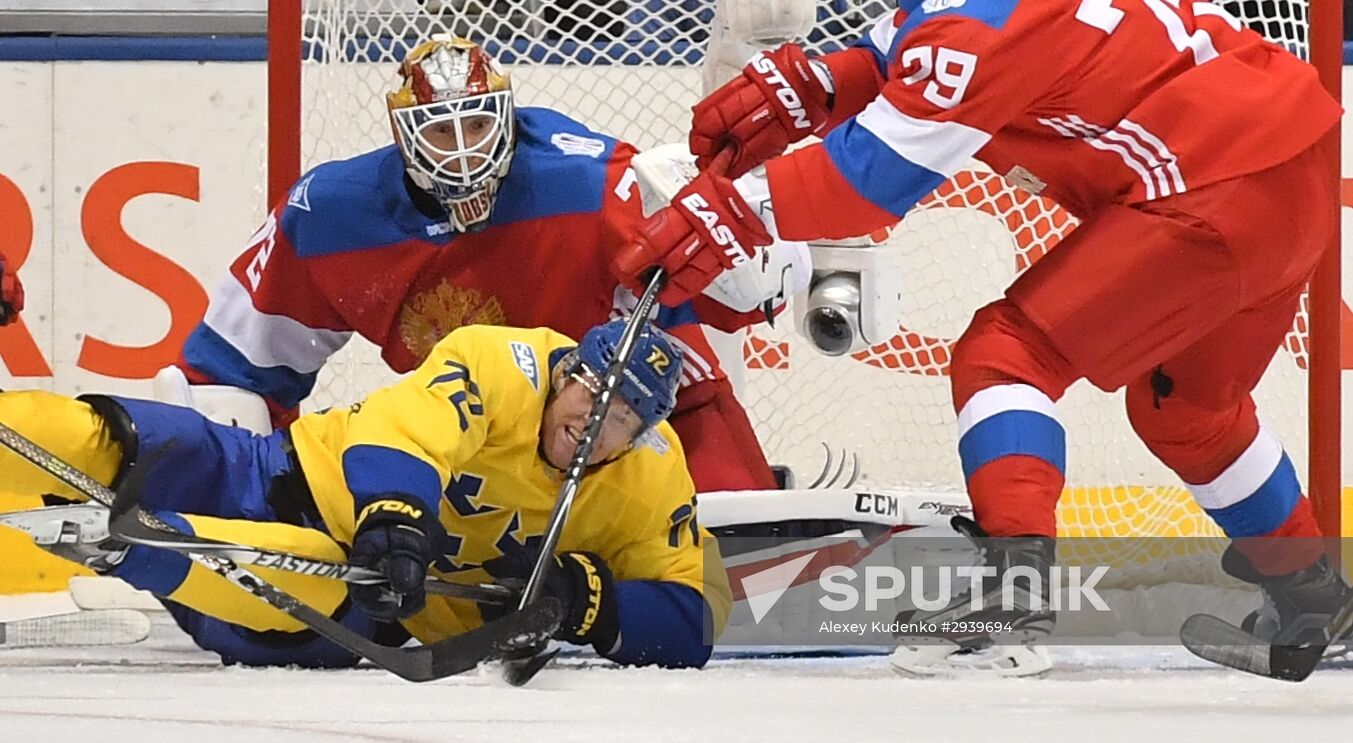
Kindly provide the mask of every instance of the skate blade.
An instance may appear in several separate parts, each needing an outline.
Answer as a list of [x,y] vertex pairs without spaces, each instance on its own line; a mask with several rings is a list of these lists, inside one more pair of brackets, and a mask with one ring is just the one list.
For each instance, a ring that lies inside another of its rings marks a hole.
[[958,645],[947,641],[941,641],[934,644],[899,646],[889,658],[893,671],[923,677],[988,676],[1022,677],[1038,675],[1050,669],[1052,665],[1051,657],[1044,648],[1024,645],[995,645],[981,650],[961,652]]
[[0,525],[28,534],[38,545],[52,545],[61,541],[63,534],[63,525],[69,523],[77,525],[84,541],[94,543],[108,539],[107,520],[107,509],[97,504],[79,504],[67,506],[56,506],[10,512],[0,514]]

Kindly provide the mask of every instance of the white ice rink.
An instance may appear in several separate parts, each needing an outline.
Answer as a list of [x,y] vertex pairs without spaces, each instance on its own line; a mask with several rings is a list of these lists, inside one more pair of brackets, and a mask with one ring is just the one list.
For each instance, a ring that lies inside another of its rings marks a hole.
[[1165,743],[1172,741],[1259,741],[1270,743],[1353,740],[1353,663],[1334,663],[1301,684],[1277,682],[1212,668],[1179,650],[1149,648],[1059,649],[1060,667],[1041,679],[923,680],[895,676],[883,657],[800,660],[719,660],[703,672],[619,669],[592,660],[574,659],[550,666],[525,690],[506,687],[493,668],[431,684],[412,685],[375,668],[343,671],[254,670],[221,667],[171,626],[158,623],[150,639],[141,645],[91,649],[0,650],[0,741],[191,741],[480,741],[587,742],[626,741],[996,741]]

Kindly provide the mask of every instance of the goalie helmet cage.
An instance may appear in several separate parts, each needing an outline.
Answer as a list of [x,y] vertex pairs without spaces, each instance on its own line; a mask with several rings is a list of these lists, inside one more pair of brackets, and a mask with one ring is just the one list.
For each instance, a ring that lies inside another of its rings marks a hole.
[[[597,129],[645,148],[686,139],[690,107],[702,96],[700,72],[719,0],[269,0],[269,70],[268,200],[275,205],[304,169],[390,143],[384,100],[403,54],[430,32],[447,31],[474,38],[513,72],[519,105],[555,107]],[[744,341],[745,379],[739,390],[770,459],[811,475],[824,459],[822,443],[855,451],[865,464],[862,486],[962,489],[946,375],[949,345],[971,315],[1075,226],[1075,219],[1053,203],[1018,189],[976,161],[920,204],[887,239],[914,260],[903,278],[907,317],[895,338],[849,357],[830,359],[816,355],[788,328],[758,329]],[[1127,427],[1121,401],[1078,384],[1059,405],[1068,433],[1068,479],[1058,516],[1065,535],[1196,535],[1217,533],[1172,475],[1151,458]],[[1292,455],[1326,534],[1341,534],[1340,249],[1336,235],[1313,281],[1296,323],[1255,394],[1266,426],[1275,429]],[[1341,0],[1219,0],[1218,4],[1317,66],[1328,88],[1339,97],[1342,56]],[[816,3],[817,21],[805,43],[812,52],[833,51],[856,38],[897,3],[881,0],[830,0]],[[390,376],[369,349],[345,349],[321,374],[313,405],[349,402]],[[445,286],[403,308],[420,323],[460,324],[480,299]],[[1329,177],[1339,183],[1338,154],[1329,162]],[[1338,130],[1329,135],[1337,153]]]

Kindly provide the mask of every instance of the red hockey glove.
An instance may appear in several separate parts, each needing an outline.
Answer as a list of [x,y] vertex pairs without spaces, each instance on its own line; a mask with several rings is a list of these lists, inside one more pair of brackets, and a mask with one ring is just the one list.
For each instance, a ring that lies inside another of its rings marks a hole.
[[640,225],[631,243],[620,251],[615,258],[614,271],[621,282],[632,289],[642,292],[649,270],[660,265],[667,273],[669,280],[657,299],[667,306],[677,306],[698,294],[722,271],[750,259],[756,246],[770,245],[772,238],[729,179],[703,172],[678,192],[670,205],[659,210]]
[[786,44],[773,51],[758,53],[744,69],[741,75],[721,87],[694,107],[689,146],[701,169],[706,168],[720,150],[729,144],[736,149],[736,155],[726,175],[736,177],[784,151],[789,144],[806,138],[826,122],[829,115],[829,94],[815,73],[802,49],[792,44]]
[[7,325],[15,320],[24,307],[24,290],[16,274],[6,273],[4,259],[0,256],[0,326]]

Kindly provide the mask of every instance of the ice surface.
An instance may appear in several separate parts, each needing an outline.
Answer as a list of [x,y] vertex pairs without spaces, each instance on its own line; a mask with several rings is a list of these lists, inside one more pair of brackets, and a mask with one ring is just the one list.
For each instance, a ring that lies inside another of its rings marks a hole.
[[530,741],[539,743],[630,741],[996,741],[1165,743],[1171,741],[1258,741],[1275,742],[1353,740],[1353,663],[1334,663],[1301,685],[1272,681],[1214,668],[1173,648],[1065,648],[1053,650],[1061,663],[1047,677],[1035,679],[910,679],[892,674],[884,657],[717,661],[703,672],[619,669],[593,659],[573,658],[548,668],[525,690],[504,686],[493,668],[423,686],[404,682],[380,670],[324,671],[224,668],[161,619],[147,643],[125,647],[0,651],[0,729],[3,741],[259,741]]

